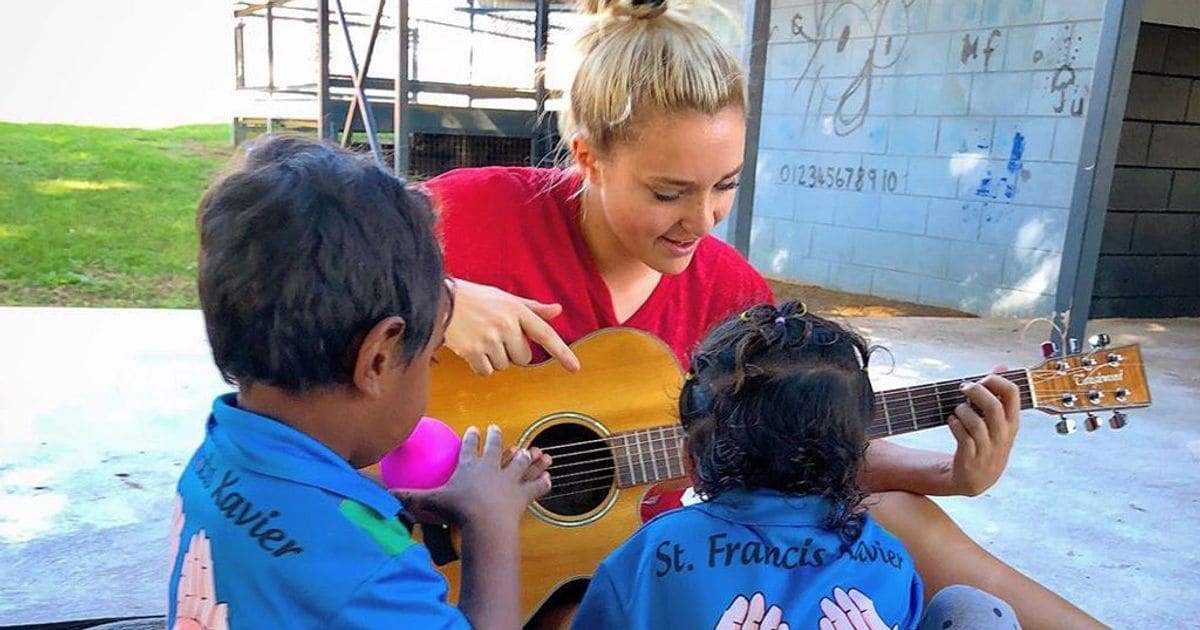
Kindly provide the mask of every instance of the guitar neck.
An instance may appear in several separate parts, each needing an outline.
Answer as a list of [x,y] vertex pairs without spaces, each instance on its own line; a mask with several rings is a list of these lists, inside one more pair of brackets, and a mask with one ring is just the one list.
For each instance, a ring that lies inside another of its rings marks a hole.
[[[866,431],[868,439],[900,435],[944,425],[947,418],[966,399],[960,388],[962,383],[982,379],[981,375],[916,386],[893,389],[875,393],[875,414]],[[612,449],[618,485],[624,487],[653,483],[682,477],[686,475],[680,454],[683,436],[682,427],[671,425],[614,434],[606,438]],[[1017,385],[1020,393],[1020,409],[1033,409],[1034,399],[1027,369],[1007,371],[1001,375]]]

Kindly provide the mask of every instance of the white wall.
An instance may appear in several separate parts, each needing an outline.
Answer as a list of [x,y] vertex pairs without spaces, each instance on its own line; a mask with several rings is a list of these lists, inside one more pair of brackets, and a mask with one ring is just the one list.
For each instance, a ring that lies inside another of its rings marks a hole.
[[0,28],[0,121],[64,123],[109,126],[157,127],[200,122],[224,122],[230,120],[233,91],[232,3],[224,0],[23,0],[3,3]]
[[1105,0],[922,0],[882,2],[871,0],[780,0],[774,3],[768,54],[750,258],[763,272],[840,289],[957,308],[984,314],[1045,315],[1053,307],[1093,73]]

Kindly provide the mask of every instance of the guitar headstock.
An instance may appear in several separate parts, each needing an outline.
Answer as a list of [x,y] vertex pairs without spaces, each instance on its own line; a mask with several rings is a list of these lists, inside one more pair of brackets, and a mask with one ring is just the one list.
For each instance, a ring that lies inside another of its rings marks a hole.
[[1108,423],[1114,429],[1122,428],[1128,420],[1120,410],[1150,406],[1151,399],[1139,345],[1128,345],[1117,347],[1098,347],[1088,352],[1051,358],[1035,368],[1029,370],[1033,407],[1048,413],[1064,415],[1056,427],[1059,433],[1072,433],[1075,429],[1075,422],[1065,416],[1069,414],[1086,414],[1084,425],[1087,431],[1094,431],[1104,423],[1096,413],[1103,411],[1113,411]]

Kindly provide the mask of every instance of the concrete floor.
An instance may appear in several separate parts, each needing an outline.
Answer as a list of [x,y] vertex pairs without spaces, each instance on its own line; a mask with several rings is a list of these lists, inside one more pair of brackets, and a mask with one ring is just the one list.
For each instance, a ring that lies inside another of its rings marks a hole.
[[[161,613],[166,601],[167,536],[174,480],[200,438],[203,420],[213,396],[227,389],[211,366],[200,315],[193,311],[0,308],[0,585],[0,625]],[[1054,417],[1028,411],[1005,478],[983,497],[940,501],[969,533],[994,553],[1116,628],[1200,628],[1196,612],[1200,607],[1200,422],[1195,418],[1200,405],[1200,320],[1100,321],[1094,328],[1111,333],[1116,343],[1142,343],[1155,406],[1133,413],[1127,429],[1059,437],[1053,430]],[[1043,330],[1034,329],[1021,344],[1022,321],[906,318],[852,320],[859,328],[893,351],[897,364],[891,374],[875,374],[881,388],[981,373],[998,361],[1016,367],[1034,364]],[[906,444],[949,450],[953,441],[947,430],[932,430],[900,439]]]

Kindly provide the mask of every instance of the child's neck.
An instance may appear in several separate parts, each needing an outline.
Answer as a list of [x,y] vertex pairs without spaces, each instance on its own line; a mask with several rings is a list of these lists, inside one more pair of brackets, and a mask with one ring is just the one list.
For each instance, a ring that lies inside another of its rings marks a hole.
[[253,385],[239,389],[237,404],[240,408],[275,420],[306,434],[329,448],[342,458],[355,465],[357,440],[354,429],[359,424],[347,410],[353,408],[339,391],[334,390],[296,394],[275,387],[264,385]]

